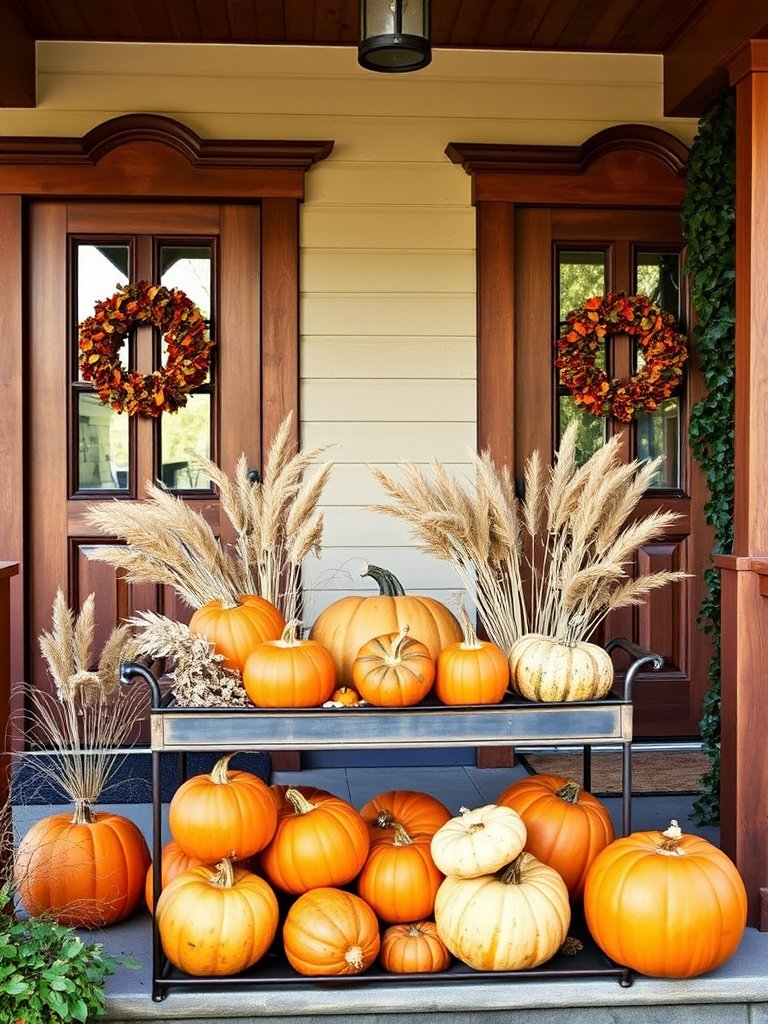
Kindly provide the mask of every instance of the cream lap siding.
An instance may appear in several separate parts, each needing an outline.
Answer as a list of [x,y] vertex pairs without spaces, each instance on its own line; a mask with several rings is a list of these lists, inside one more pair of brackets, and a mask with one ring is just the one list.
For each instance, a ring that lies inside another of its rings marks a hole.
[[661,59],[653,56],[436,51],[431,67],[409,75],[378,75],[358,68],[354,48],[99,44],[40,42],[38,46],[38,107],[33,110],[0,110],[1,135],[79,135],[111,117],[128,112],[152,112],[174,117],[204,137],[233,138],[334,139],[333,154],[309,172],[301,220],[301,433],[304,446],[326,445],[336,468],[324,498],[326,525],[322,557],[306,561],[307,620],[342,593],[375,591],[358,573],[367,560],[393,569],[408,591],[431,594],[452,604],[459,585],[450,568],[419,553],[406,527],[393,518],[373,513],[366,506],[384,497],[366,466],[373,462],[393,471],[401,458],[425,466],[435,456],[463,475],[467,470],[467,450],[476,444],[475,349],[475,221],[469,177],[443,155],[449,141],[574,145],[612,125],[634,122],[664,127],[690,145],[696,122],[662,118]]

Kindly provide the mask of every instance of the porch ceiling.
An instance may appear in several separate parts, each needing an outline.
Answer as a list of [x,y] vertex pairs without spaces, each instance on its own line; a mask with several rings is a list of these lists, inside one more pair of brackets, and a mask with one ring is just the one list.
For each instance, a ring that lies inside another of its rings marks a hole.
[[[746,40],[768,35],[768,3],[734,3],[730,0],[449,0],[432,0],[432,41],[434,48],[569,51],[621,53],[656,53],[664,56],[666,114],[696,117],[715,90],[726,82],[724,64]],[[80,0],[76,3],[56,3],[52,0],[0,0],[0,106],[35,106],[35,44],[37,40],[294,45],[357,45],[359,0],[133,0]]]

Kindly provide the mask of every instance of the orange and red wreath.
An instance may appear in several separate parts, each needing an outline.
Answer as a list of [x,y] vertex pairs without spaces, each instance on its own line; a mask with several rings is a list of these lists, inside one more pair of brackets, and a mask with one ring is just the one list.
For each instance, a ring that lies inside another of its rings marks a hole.
[[[588,299],[582,307],[569,313],[564,330],[556,343],[558,355],[554,365],[560,369],[560,381],[570,390],[575,402],[596,416],[612,416],[623,422],[629,422],[636,410],[653,411],[663,399],[668,398],[679,384],[687,354],[685,335],[680,332],[672,315],[659,309],[648,297],[641,295],[627,296],[621,292]],[[628,378],[610,379],[605,371],[597,365],[596,358],[607,336],[625,333],[636,339],[644,361],[637,372]]]
[[[173,412],[186,405],[188,392],[205,380],[210,361],[210,342],[202,313],[183,291],[141,281],[119,287],[112,296],[95,304],[94,313],[79,324],[80,371],[84,380],[92,382],[101,401],[117,411],[158,417],[162,412]],[[147,375],[125,369],[119,352],[130,330],[138,325],[149,325],[160,329],[167,351],[165,365]]]

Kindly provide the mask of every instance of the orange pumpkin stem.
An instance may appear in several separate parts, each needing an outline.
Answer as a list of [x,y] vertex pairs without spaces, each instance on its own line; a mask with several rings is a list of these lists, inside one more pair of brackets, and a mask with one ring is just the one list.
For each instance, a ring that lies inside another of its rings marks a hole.
[[229,762],[234,755],[234,752],[224,756],[217,761],[213,767],[210,774],[211,781],[216,784],[229,784],[229,777],[228,770]]
[[285,795],[286,799],[291,803],[294,809],[297,814],[305,814],[315,809],[316,805],[312,803],[298,790],[291,787],[286,790]]
[[581,790],[581,785],[574,780],[569,780],[564,786],[554,794],[559,798],[571,804],[576,804]]
[[229,859],[225,858],[216,865],[216,873],[211,876],[210,880],[211,884],[223,888],[231,888],[234,884],[234,869],[232,863]]
[[78,825],[83,824],[93,824],[96,819],[95,813],[89,801],[83,800],[76,800],[72,820],[72,824]]

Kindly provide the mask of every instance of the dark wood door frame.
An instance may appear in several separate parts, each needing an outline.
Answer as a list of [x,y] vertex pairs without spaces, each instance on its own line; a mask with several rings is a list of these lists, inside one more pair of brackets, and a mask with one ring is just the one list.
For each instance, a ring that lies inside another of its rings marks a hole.
[[[25,393],[35,383],[25,379],[28,309],[26,259],[26,208],[29,201],[42,198],[181,200],[213,199],[225,202],[258,203],[261,211],[261,337],[263,365],[268,371],[263,379],[261,437],[269,439],[288,411],[294,411],[293,426],[297,439],[299,424],[299,205],[303,200],[305,175],[312,165],[330,155],[332,141],[264,141],[203,139],[174,119],[150,114],[129,114],[109,120],[79,138],[0,137],[0,336],[3,340],[3,357],[0,371],[4,440],[0,450],[0,519],[3,524],[2,559],[25,562]],[[24,572],[13,588],[11,675],[13,681],[26,678]]]

